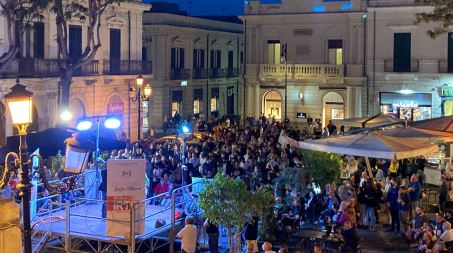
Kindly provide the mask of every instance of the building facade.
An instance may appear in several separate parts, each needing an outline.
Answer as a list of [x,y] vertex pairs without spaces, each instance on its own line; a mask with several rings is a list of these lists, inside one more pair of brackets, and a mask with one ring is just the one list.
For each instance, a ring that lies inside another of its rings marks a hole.
[[224,16],[222,20],[217,17],[190,17],[179,11],[177,6],[173,6],[166,4],[165,8],[155,5],[151,11],[144,14],[143,21],[143,53],[145,58],[154,62],[154,79],[152,80],[153,94],[148,105],[150,127],[161,130],[164,119],[178,114],[183,118],[196,115],[209,119],[218,115],[236,115],[241,113],[240,105],[242,85],[239,79],[243,42],[242,26],[239,21]]
[[[142,59],[142,14],[145,10],[149,10],[151,6],[138,0],[132,0],[110,6],[104,13],[101,23],[101,47],[93,61],[81,67],[73,77],[70,94],[70,109],[74,117],[68,126],[75,126],[78,119],[95,115],[103,115],[110,114],[121,115],[123,123],[117,134],[123,132],[133,139],[137,139],[138,127],[138,122],[144,119],[138,119],[137,107],[135,103],[129,103],[129,85],[134,84],[137,75],[142,75],[147,83],[152,77],[152,62]],[[9,88],[15,84],[17,78],[33,92],[34,114],[34,123],[29,127],[29,131],[41,131],[60,124],[59,91],[59,71],[58,62],[59,54],[56,39],[55,15],[49,10],[43,13],[44,19],[33,23],[23,36],[23,45],[18,56],[14,59],[0,68],[0,88],[1,96],[9,92]],[[86,42],[86,36],[87,24],[82,20],[72,19],[68,26],[68,47],[71,55],[80,55]],[[4,53],[9,46],[7,36],[6,21],[0,14],[0,26],[6,29],[0,29],[0,54]],[[6,131],[8,136],[14,134],[9,112],[6,112]]]
[[365,1],[356,0],[348,1],[311,1],[285,0],[278,4],[265,4],[258,1],[249,1],[245,6],[245,15],[241,18],[244,22],[245,44],[245,70],[244,81],[245,85],[244,114],[256,117],[262,115],[281,120],[287,117],[291,124],[304,124],[309,119],[319,119],[325,126],[329,120],[362,116],[364,100],[361,94],[366,87],[365,67],[366,41],[364,36],[366,27],[366,8]]
[[433,10],[430,6],[417,5],[414,0],[403,0],[385,1],[371,0],[368,7],[367,36],[367,64],[368,88],[363,95],[368,98],[369,115],[381,112],[393,115],[399,118],[413,120],[421,120],[433,117],[438,117],[453,114],[453,37],[451,32],[440,35],[434,39],[429,36],[427,31],[434,28],[434,24],[415,24],[415,17],[417,13]]

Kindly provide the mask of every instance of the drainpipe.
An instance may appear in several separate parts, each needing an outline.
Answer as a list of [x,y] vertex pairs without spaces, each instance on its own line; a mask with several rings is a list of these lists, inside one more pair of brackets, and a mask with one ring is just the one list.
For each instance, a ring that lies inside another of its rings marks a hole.
[[243,62],[243,71],[242,75],[243,85],[243,121],[245,126],[246,120],[246,116],[247,118],[246,111],[246,95],[247,97],[246,88],[246,84],[245,80],[247,57],[247,22],[245,18],[244,23],[244,39]]
[[128,60],[129,68],[130,70],[131,53],[131,13],[129,9],[128,14]]
[[367,71],[367,35],[368,13],[366,13],[367,17],[365,19],[364,17],[364,22],[363,47],[363,75],[366,79],[366,100],[367,98],[366,110],[367,116],[369,113],[369,105],[368,101],[369,93],[369,87]]
[[[373,85],[372,89],[373,95],[373,103],[375,98],[375,94],[376,78],[376,11],[374,11],[373,17],[374,15],[373,33]],[[373,111],[374,109],[374,103],[373,105]]]
[[207,35],[206,52],[207,73],[206,86],[206,122],[210,121],[209,120],[209,116],[210,112],[209,104],[211,99],[209,96],[209,87],[210,69],[210,61],[209,42],[209,34]]
[[[239,74],[236,81],[236,96],[237,98],[235,99],[236,105],[236,113],[239,114]],[[240,63],[240,40],[238,36],[237,41],[237,67],[239,71]]]

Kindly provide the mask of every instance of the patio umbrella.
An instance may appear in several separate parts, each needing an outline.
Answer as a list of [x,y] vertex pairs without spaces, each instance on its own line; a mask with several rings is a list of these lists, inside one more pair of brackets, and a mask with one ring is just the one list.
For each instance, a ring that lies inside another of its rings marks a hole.
[[452,137],[453,135],[453,116],[446,116],[444,117],[435,118],[419,121],[411,122],[410,125],[420,131],[430,134],[447,137]]
[[371,117],[367,117],[353,118],[338,120],[332,120],[332,123],[336,125],[349,127],[368,128],[374,128],[381,127],[390,126],[398,124],[403,124],[404,122],[403,120],[394,118],[394,117],[387,115],[382,114],[378,114]]
[[[352,135],[338,136],[317,140],[302,142],[298,142],[289,138],[282,132],[279,139],[280,143],[296,146],[302,149],[324,152],[336,153],[348,155],[387,159],[401,159],[419,156],[425,156],[433,154],[437,151],[437,144],[434,143],[442,139],[431,135],[428,136],[414,130],[405,130],[388,132],[384,131],[368,132],[360,133]],[[398,133],[402,134],[401,137],[395,137]]]

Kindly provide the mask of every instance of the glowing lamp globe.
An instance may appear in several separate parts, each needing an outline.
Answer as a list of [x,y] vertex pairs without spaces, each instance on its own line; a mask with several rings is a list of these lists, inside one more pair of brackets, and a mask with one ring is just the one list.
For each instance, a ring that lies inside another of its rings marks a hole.
[[145,98],[149,98],[152,94],[152,89],[150,85],[148,83],[146,86],[145,84],[144,91],[144,96]]
[[187,126],[183,126],[182,129],[183,133],[189,133],[189,128]]
[[137,87],[142,87],[144,82],[144,80],[142,76],[140,74],[136,79],[136,83]]
[[33,92],[26,90],[25,86],[19,83],[18,79],[17,82],[11,89],[11,92],[3,96],[6,101],[7,101],[9,109],[11,113],[13,125],[27,125],[32,123],[32,98]]

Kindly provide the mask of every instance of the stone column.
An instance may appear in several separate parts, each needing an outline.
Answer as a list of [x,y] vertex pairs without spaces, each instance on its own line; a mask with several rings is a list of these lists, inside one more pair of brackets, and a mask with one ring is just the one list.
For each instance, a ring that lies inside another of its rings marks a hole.
[[354,87],[347,86],[349,87],[347,87],[346,106],[346,113],[345,118],[350,118],[354,117],[354,113],[355,99]]

